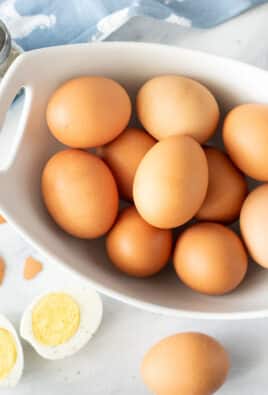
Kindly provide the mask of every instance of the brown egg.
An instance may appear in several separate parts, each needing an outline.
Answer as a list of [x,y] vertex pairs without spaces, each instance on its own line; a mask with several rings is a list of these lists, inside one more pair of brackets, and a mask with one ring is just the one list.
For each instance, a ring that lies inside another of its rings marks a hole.
[[174,255],[174,266],[177,274],[181,281],[194,290],[209,295],[221,295],[229,292],[235,289],[241,282],[246,274],[248,262],[246,251],[239,237],[233,231],[222,225],[214,223],[203,222],[194,225],[185,230],[179,237],[176,243]]
[[225,154],[216,148],[208,147],[204,149],[207,158],[209,175],[208,180],[208,188],[206,197],[201,207],[196,216],[200,220],[223,222],[231,222],[238,218],[240,211],[242,205],[247,193],[247,185],[244,177]]
[[250,254],[257,263],[265,268],[268,268],[268,209],[267,211],[268,203],[268,184],[263,184],[251,192],[246,199],[242,207],[240,217],[240,227],[243,239]]
[[141,372],[144,381],[150,391],[157,395],[211,395],[221,387],[226,379],[230,366],[230,362],[228,354],[220,343],[215,339],[205,334],[192,332],[178,334],[165,338],[152,347],[145,356],[142,363]]
[[79,150],[69,149],[55,154],[47,163],[43,171],[42,178],[42,193],[45,204],[51,216],[60,227],[68,233],[74,236],[81,238],[89,239],[98,237],[104,234],[110,229],[114,222],[118,211],[118,193],[115,181],[107,165],[99,158],[87,152]]
[[192,218],[196,214],[204,200],[206,194],[208,182],[208,170],[207,161],[204,152],[201,147],[193,138],[186,136],[172,136],[155,144],[146,154],[140,163],[135,176],[134,182],[133,195],[135,204],[141,216],[149,223],[154,226],[161,228],[171,228],[179,226],[183,224]]
[[268,105],[260,104],[244,104],[233,109],[227,116],[224,122],[223,131],[223,138],[225,147],[236,166],[249,176],[257,180],[264,181],[268,181]]
[[124,88],[115,81],[107,78],[92,76],[76,78],[68,81],[59,87],[51,96],[48,103],[46,117],[49,128],[52,133],[61,143],[74,148],[86,148],[98,146],[108,143],[119,135],[125,128],[129,121],[131,113],[131,103],[128,95]]
[[134,177],[138,166],[145,153],[157,142],[152,137],[142,130],[135,128],[130,128],[126,130],[110,143],[99,149],[98,152],[102,157],[111,169],[117,183],[121,197],[132,200],[132,193]]
[[134,206],[132,206],[122,211],[116,223],[108,235],[106,241],[106,246],[107,252],[112,262],[119,270],[131,276],[140,277],[148,277],[160,271],[167,263],[171,254],[172,244],[172,232],[169,230],[164,230],[158,229],[146,223],[140,216]]
[[138,117],[145,129],[157,139],[160,140],[172,135],[188,135],[196,139],[198,142],[203,143],[209,139],[216,130],[219,118],[219,110],[218,105],[214,97],[208,89],[198,82],[182,76],[174,75],[163,75],[151,79],[144,84],[140,89],[137,96],[136,105]]

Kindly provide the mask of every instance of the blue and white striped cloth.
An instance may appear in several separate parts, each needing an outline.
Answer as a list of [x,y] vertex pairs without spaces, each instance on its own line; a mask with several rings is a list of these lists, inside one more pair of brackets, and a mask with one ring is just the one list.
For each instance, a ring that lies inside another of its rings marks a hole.
[[0,0],[0,17],[6,24],[13,38],[25,50],[48,46],[104,39],[106,37],[134,16],[147,16],[186,26],[191,26],[203,28],[211,27],[239,14],[249,8],[267,0]]

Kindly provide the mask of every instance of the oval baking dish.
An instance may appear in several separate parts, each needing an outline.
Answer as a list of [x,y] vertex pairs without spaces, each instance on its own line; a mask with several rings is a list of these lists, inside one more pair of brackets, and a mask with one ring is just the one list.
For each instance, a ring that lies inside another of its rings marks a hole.
[[123,84],[134,98],[138,88],[148,78],[161,74],[182,74],[196,79],[205,84],[216,95],[223,113],[239,103],[250,102],[268,102],[268,72],[234,61],[198,52],[169,46],[140,43],[114,43],[84,44],[46,48],[23,54],[13,63],[0,85],[0,124],[4,120],[7,109],[21,86],[25,89],[24,99],[16,100],[12,111],[19,113],[19,121],[3,128],[0,137],[0,210],[7,219],[21,234],[27,240],[44,254],[51,262],[56,261],[87,279],[100,291],[107,295],[136,306],[156,312],[177,316],[186,316],[194,318],[216,318],[227,319],[254,318],[268,316],[268,271],[257,268],[252,271],[244,283],[234,293],[221,297],[212,297],[196,294],[179,283],[171,268],[148,280],[129,278],[116,271],[106,258],[103,240],[91,241],[81,241],[64,234],[52,221],[44,208],[40,194],[40,176],[42,168],[52,153],[62,148],[48,131],[45,118],[46,105],[49,97],[59,84],[73,77],[83,75],[100,75],[113,78]]

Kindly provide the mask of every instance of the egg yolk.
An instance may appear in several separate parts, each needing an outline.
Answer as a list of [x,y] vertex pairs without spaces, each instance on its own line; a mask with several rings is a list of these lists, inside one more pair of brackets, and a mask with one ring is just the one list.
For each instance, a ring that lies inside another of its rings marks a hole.
[[13,337],[7,329],[0,328],[0,380],[1,380],[8,376],[15,364],[17,359],[17,351],[15,342]]
[[74,336],[77,331],[80,324],[80,310],[78,305],[74,299],[70,295],[63,293],[51,293],[51,294],[44,296],[37,304],[34,308],[32,314],[32,328],[35,338],[41,343],[48,346],[56,346],[64,343]]

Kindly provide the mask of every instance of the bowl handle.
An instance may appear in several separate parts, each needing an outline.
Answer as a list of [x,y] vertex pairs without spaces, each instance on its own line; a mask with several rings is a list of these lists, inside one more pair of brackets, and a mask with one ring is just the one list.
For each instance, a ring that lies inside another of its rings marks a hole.
[[[29,73],[27,57],[27,53],[19,56],[10,67],[1,81],[0,86],[0,167],[0,171],[6,171],[10,166],[14,159],[21,140],[27,125],[28,118],[30,111],[33,96],[32,87],[28,81]],[[8,119],[8,111],[11,105],[11,110],[13,113],[13,107],[18,107],[23,99],[22,109],[19,114],[18,121],[15,128],[3,127],[5,120]],[[24,96],[22,97],[15,98],[18,93],[24,87]]]

